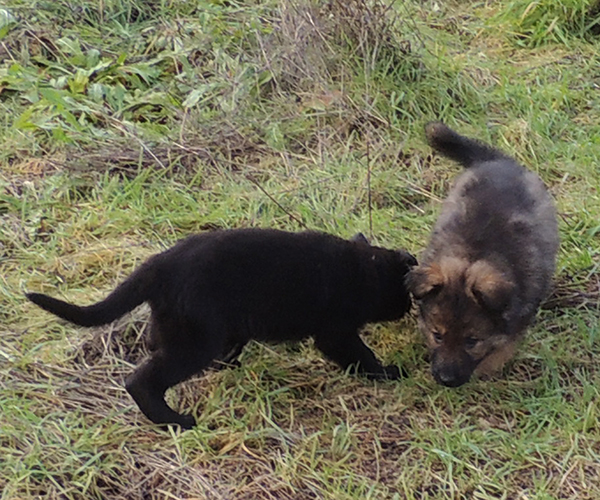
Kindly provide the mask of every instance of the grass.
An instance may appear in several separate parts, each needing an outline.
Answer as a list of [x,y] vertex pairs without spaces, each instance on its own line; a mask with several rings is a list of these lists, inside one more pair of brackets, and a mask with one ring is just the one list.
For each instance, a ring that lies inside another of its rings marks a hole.
[[[0,494],[2,499],[159,498],[256,499],[596,499],[600,497],[599,362],[600,100],[598,6],[592,2],[445,2],[409,0],[390,6],[374,1],[328,2],[117,0],[68,2],[7,0],[0,9],[0,410]],[[433,156],[423,140],[422,125],[435,118],[507,150],[543,178],[558,202],[562,243],[555,290],[512,365],[494,381],[475,381],[454,391],[434,384],[414,318],[367,328],[366,339],[384,360],[404,365],[412,375],[401,383],[371,383],[340,372],[307,344],[291,346],[252,345],[244,351],[241,368],[209,373],[174,389],[168,396],[177,408],[192,409],[200,424],[193,431],[162,433],[146,422],[124,390],[122,380],[143,357],[147,311],[142,308],[113,325],[91,330],[62,323],[23,300],[25,290],[43,291],[87,304],[100,298],[144,259],[188,234],[218,227],[277,227],[291,230],[318,229],[345,236],[364,231],[378,244],[420,252],[458,167]]]

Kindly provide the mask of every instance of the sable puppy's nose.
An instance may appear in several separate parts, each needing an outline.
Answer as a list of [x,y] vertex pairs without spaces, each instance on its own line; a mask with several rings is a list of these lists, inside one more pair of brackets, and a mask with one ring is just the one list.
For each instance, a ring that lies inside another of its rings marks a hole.
[[458,387],[464,384],[467,380],[460,376],[455,370],[448,369],[446,370],[441,370],[434,374],[437,381],[441,384],[448,387]]
[[441,382],[445,385],[450,387],[454,387],[458,385],[455,377],[448,373],[441,373],[439,376],[440,382]]

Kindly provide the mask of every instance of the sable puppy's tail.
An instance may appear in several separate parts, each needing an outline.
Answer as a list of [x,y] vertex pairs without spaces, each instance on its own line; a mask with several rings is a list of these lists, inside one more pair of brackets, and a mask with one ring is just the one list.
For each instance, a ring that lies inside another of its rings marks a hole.
[[152,267],[145,265],[138,269],[103,300],[90,306],[79,306],[39,293],[27,293],[26,297],[35,304],[47,311],[75,324],[86,327],[103,325],[111,322],[127,313],[150,298],[155,282],[154,276],[155,272]]
[[440,122],[430,122],[425,127],[425,132],[428,142],[432,148],[444,155],[458,162],[467,168],[481,162],[503,159],[508,159],[509,157],[500,151],[478,141],[460,135],[442,123]]

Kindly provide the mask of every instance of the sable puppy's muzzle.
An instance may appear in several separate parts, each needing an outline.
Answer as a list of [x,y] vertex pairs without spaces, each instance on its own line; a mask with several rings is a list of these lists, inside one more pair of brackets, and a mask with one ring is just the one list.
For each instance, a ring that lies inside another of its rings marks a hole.
[[476,364],[467,354],[458,355],[458,359],[448,359],[441,353],[439,349],[433,351],[431,359],[432,363],[431,368],[434,379],[439,383],[448,387],[458,387],[468,382],[473,374]]

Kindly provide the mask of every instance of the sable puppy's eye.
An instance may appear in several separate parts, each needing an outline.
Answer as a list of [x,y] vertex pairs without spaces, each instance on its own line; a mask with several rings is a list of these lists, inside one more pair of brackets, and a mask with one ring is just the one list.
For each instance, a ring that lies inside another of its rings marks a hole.
[[469,337],[465,339],[464,343],[466,348],[469,349],[474,348],[480,341],[480,339],[473,337]]
[[434,331],[433,330],[432,335],[436,343],[441,344],[443,340],[443,335],[440,333],[436,331]]

